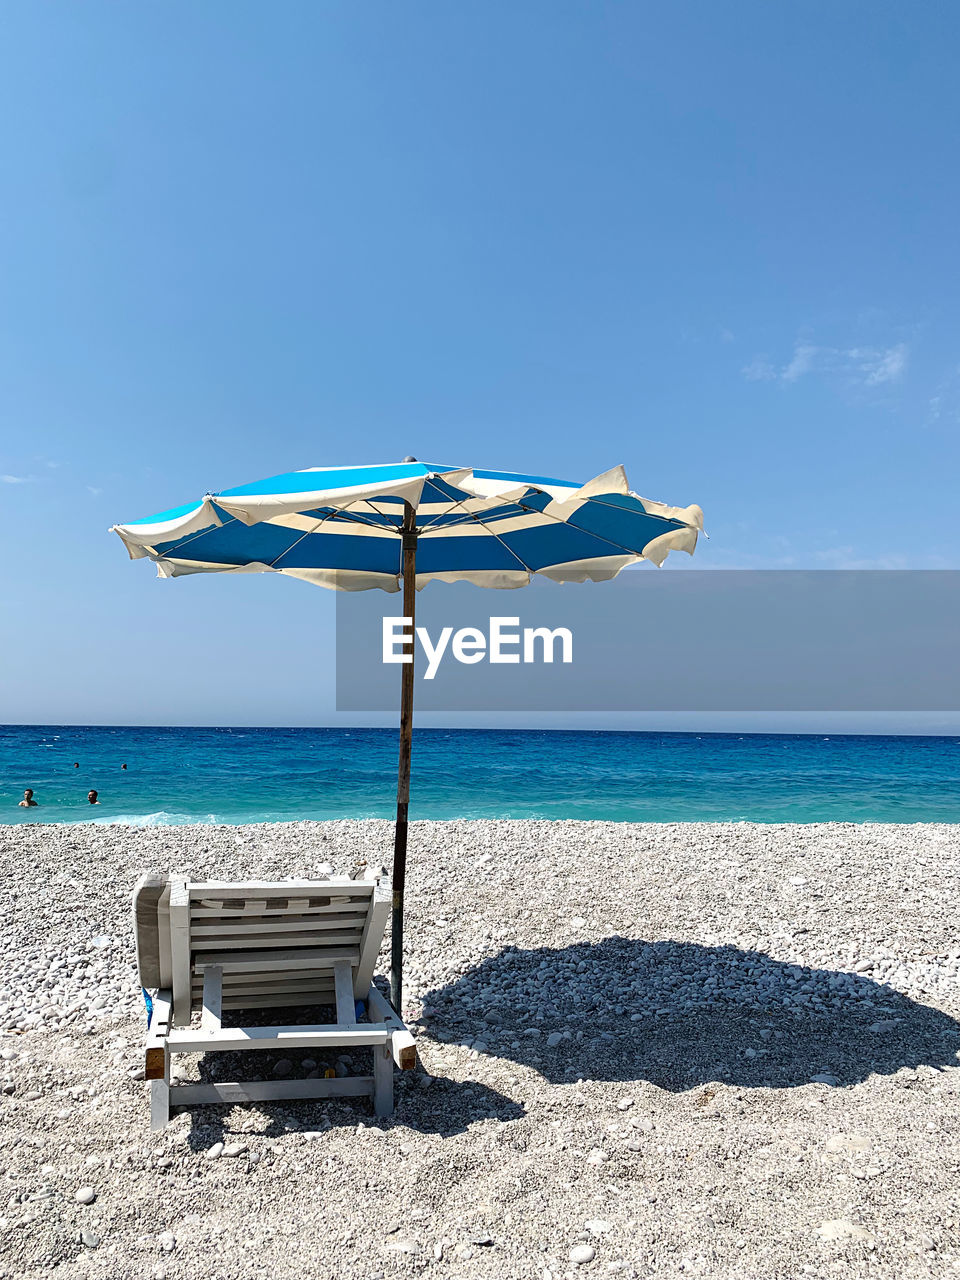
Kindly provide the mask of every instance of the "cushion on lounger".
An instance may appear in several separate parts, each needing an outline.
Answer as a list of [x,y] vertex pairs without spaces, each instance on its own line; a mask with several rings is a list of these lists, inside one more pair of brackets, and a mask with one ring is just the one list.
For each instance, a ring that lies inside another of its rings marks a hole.
[[133,898],[133,908],[138,970],[141,987],[150,990],[157,990],[161,985],[158,908],[161,896],[166,888],[168,880],[166,873],[152,871],[144,874],[134,889]]

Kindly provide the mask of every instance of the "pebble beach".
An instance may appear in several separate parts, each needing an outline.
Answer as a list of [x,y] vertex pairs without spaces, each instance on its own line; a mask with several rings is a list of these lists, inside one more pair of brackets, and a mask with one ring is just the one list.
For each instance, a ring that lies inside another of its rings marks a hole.
[[[851,1276],[960,1276],[960,828],[954,825],[437,821],[411,824],[404,1017],[418,1038],[419,1070],[398,1074],[395,1115],[376,1121],[363,1101],[194,1109],[152,1135],[141,1065],[145,1014],[136,976],[128,896],[142,870],[172,870],[199,879],[306,877],[389,862],[392,824],[374,820],[227,826],[21,825],[0,828],[0,1275],[10,1280],[53,1274],[139,1280],[244,1280],[248,1277],[475,1277],[670,1276],[764,1280]],[[261,1076],[366,1072],[358,1050],[326,1064],[301,1055],[256,1055]],[[175,1061],[182,1078],[198,1078],[210,1065],[188,1056]],[[250,1072],[221,1054],[215,1069]]]

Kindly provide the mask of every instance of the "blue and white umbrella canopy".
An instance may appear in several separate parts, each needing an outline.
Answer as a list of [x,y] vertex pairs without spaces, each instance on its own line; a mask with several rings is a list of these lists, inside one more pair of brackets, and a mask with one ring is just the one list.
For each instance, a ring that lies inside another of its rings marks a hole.
[[694,551],[703,516],[699,506],[679,508],[641,498],[629,489],[623,467],[616,467],[584,484],[531,475],[409,462],[393,465],[304,469],[217,493],[141,520],[114,526],[132,558],[150,557],[163,577],[209,572],[276,572],[337,590],[399,589],[404,504],[414,507],[417,538],[416,588],[432,581],[468,581],[484,587],[511,588],[527,585],[534,573],[561,581],[600,581],[614,577],[626,566],[645,559],[661,564],[670,550]]

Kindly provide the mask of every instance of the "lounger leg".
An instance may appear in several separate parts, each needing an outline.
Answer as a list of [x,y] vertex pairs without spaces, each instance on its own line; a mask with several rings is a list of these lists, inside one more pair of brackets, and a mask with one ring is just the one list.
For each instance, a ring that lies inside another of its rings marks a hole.
[[170,1115],[170,1053],[165,1049],[163,1078],[153,1079],[150,1083],[150,1098],[151,1130],[159,1130],[165,1128],[169,1121]]
[[146,1039],[145,1058],[145,1077],[150,1083],[151,1111],[151,1128],[155,1130],[165,1127],[169,1119],[170,1073],[170,1055],[167,1039],[170,1029],[172,994],[169,989],[162,989],[155,994],[152,1004],[152,1011]]
[[373,1070],[374,1080],[374,1113],[381,1117],[392,1115],[394,1108],[393,1068],[393,1057],[389,1043],[384,1045],[378,1045],[373,1047],[374,1066]]

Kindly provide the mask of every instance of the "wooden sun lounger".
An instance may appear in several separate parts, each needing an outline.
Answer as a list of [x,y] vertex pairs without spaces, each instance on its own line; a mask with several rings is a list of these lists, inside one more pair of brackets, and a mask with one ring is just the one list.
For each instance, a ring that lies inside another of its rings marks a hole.
[[[385,878],[354,880],[339,876],[315,881],[192,883],[184,878],[147,873],[135,887],[133,903],[140,983],[153,999],[146,1043],[145,1074],[151,1085],[151,1127],[158,1130],[168,1123],[171,1106],[352,1096],[371,1097],[376,1115],[387,1116],[393,1111],[393,1068],[410,1069],[416,1065],[415,1041],[394,1009],[373,984],[373,973],[391,904],[391,886]],[[373,1074],[340,1078],[278,1079],[230,1083],[170,1084],[170,1058],[174,1054],[245,1050],[331,1049],[371,1048]],[[334,1005],[336,1022],[277,1026],[223,1026],[227,1011]],[[366,1020],[358,1020],[358,1001],[364,1004]]]

